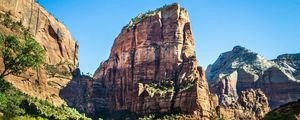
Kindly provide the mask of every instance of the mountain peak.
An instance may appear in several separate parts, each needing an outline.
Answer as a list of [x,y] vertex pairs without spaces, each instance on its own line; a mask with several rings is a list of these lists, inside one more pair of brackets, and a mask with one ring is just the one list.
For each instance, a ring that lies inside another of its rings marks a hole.
[[[178,3],[171,3],[173,4],[168,4],[154,10],[150,10],[144,13],[141,13],[139,14],[135,17],[131,19],[127,25],[122,28],[124,29],[135,28],[137,24],[141,22],[145,19],[149,17],[152,17],[157,15],[163,18],[176,17],[176,19],[178,19],[180,15],[180,12],[184,12],[185,14],[186,15],[187,15],[187,11],[183,8],[182,9]],[[165,14],[165,16],[161,16],[162,14],[161,15],[162,10],[164,13],[168,13],[170,14]],[[176,16],[174,16],[174,13],[176,13]],[[187,18],[189,17],[184,17]]]
[[235,46],[234,46],[232,50],[232,52],[240,52],[241,51],[250,52],[250,50],[245,48],[246,47],[243,47],[239,45]]
[[240,46],[235,46],[231,51],[225,52],[221,54],[214,64],[210,65],[207,69],[207,78],[209,81],[214,79],[215,76],[216,78],[216,74],[220,74],[220,72],[231,72],[241,68],[244,69],[250,69],[257,72],[262,71],[268,68],[273,65],[273,61],[269,61],[260,55],[244,47]]

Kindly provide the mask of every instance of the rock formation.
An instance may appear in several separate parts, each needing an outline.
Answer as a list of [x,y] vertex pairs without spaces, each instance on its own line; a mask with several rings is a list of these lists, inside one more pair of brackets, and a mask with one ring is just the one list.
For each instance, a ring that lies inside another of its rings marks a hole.
[[80,73],[80,69],[76,69],[73,73],[73,77],[71,81],[69,82],[67,86],[62,89],[60,93],[60,96],[62,96],[70,106],[76,106],[77,110],[80,112],[85,113],[90,116],[91,115],[93,115],[95,111],[94,110],[93,103],[91,103],[91,96],[93,91],[89,88],[92,88],[93,83],[93,79],[89,76],[83,75]]
[[266,113],[270,111],[270,110],[267,97],[265,95],[260,89],[255,90],[253,89],[246,89],[248,90],[241,91],[237,100],[237,101],[232,102],[226,106],[219,105],[218,102],[214,102],[218,104],[214,104],[215,109],[216,113],[217,116],[214,117],[218,118],[228,119],[241,120],[255,120],[262,119],[265,115]]
[[211,92],[216,94],[220,97],[219,103],[223,106],[227,106],[237,101],[240,96],[237,95],[241,93],[241,91],[253,88],[254,89],[261,89],[262,91],[267,97],[271,108],[275,108],[282,104],[292,101],[297,100],[300,96],[299,64],[299,54],[280,55],[277,59],[273,60],[268,60],[259,55],[258,54],[239,46],[235,46],[232,51],[226,52],[220,55],[216,62],[208,67],[206,73],[207,79],[209,83],[210,89]]
[[[5,79],[12,83],[18,88],[29,95],[37,97],[42,99],[46,99],[54,104],[60,105],[63,101],[59,96],[59,92],[61,88],[65,86],[71,79],[71,72],[75,69],[78,62],[78,54],[77,56],[78,47],[77,43],[73,39],[71,35],[67,29],[44,9],[37,3],[33,0],[0,0],[0,6],[1,20],[10,20],[10,19],[25,28],[29,30],[29,32],[42,47],[46,50],[46,54],[45,65],[40,67],[42,69],[34,70],[29,70],[21,75],[9,76]],[[8,35],[16,35],[17,31],[14,31],[1,23],[0,28],[0,33]],[[2,61],[0,67],[2,70]]]
[[[115,40],[108,60],[102,62],[100,66],[94,74],[92,87],[86,88],[90,91],[92,91],[90,99],[91,103],[90,106],[94,106],[95,114],[102,113],[108,114],[119,113],[127,113],[139,116],[158,113],[162,114],[175,113],[184,113],[193,114],[202,119],[209,119],[210,106],[208,94],[209,94],[207,82],[205,78],[204,70],[198,66],[194,50],[194,42],[190,22],[187,11],[176,4],[172,4],[144,14],[142,14],[131,20],[129,24],[124,27],[119,35]],[[62,95],[67,101],[75,98],[75,96],[66,97]],[[79,85],[75,83],[73,86]],[[74,105],[78,108],[79,106]]]

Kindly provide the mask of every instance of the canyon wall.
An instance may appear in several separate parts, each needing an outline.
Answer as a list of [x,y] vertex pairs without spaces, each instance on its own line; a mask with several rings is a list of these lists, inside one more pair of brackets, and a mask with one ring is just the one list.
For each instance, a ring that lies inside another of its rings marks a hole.
[[[19,75],[11,75],[4,78],[9,81],[13,84],[18,88],[29,95],[37,97],[41,99],[46,99],[52,103],[58,105],[62,104],[63,100],[59,96],[59,92],[72,78],[71,74],[75,69],[78,62],[78,45],[73,39],[71,35],[65,26],[57,20],[49,13],[37,3],[33,0],[0,0],[0,7],[1,19],[4,22],[11,20],[17,24],[13,25],[19,25],[23,27],[28,30],[33,37],[46,51],[45,64],[43,65],[37,70],[30,69],[26,72]],[[0,24],[0,30],[1,34],[18,36],[18,33],[22,34],[21,32],[13,28],[9,28],[3,24]],[[3,65],[1,61],[1,69],[3,69]]]
[[[86,89],[91,92],[87,101],[91,107],[85,107],[92,111],[94,110],[94,114],[101,113],[110,114],[123,112],[140,116],[159,113],[159,114],[182,113],[193,114],[202,119],[208,119],[210,116],[210,107],[208,86],[205,77],[204,70],[198,66],[195,54],[194,45],[194,40],[192,35],[192,31],[187,11],[176,4],[172,4],[147,13],[138,15],[137,17],[131,20],[129,24],[124,27],[119,35],[115,40],[108,60],[104,61],[97,70],[94,75],[92,85]],[[73,105],[79,108],[76,102],[74,96],[66,96],[67,92],[63,92],[62,97],[69,101],[73,101]],[[76,86],[81,86],[75,83],[68,89],[64,91],[76,90]]]

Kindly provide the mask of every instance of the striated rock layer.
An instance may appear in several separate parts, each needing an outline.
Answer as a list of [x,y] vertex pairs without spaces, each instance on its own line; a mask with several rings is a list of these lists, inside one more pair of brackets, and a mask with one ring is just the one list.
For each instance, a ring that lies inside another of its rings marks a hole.
[[142,19],[136,24],[134,19],[128,26],[123,28],[120,34],[116,39],[113,45],[109,59],[101,64],[94,75],[94,79],[93,94],[92,98],[95,102],[95,109],[107,109],[110,111],[129,111],[140,115],[152,113],[182,112],[189,113],[197,113],[201,117],[208,118],[209,105],[208,88],[202,69],[197,66],[197,62],[194,51],[194,40],[192,34],[188,13],[177,4],[173,4],[147,14],[135,19]]
[[300,96],[300,90],[299,67],[299,54],[294,54],[280,55],[277,59],[273,60],[267,60],[258,54],[239,46],[235,46],[232,51],[226,52],[220,55],[217,61],[213,64],[209,66],[206,72],[207,78],[210,84],[210,91],[218,95],[220,99],[219,102],[221,105],[226,107],[232,103],[237,101],[239,93],[244,90],[252,88],[256,89],[258,88],[262,90],[267,97],[271,108],[275,108],[282,104],[293,101],[297,100]]
[[[239,97],[237,100],[237,101],[232,102],[227,106],[226,107],[218,104],[218,102],[214,102],[217,103],[212,105],[215,107],[216,115],[215,117],[218,118],[240,120],[258,120],[263,118],[270,110],[267,97],[266,96],[260,89],[248,89],[240,92]],[[212,99],[213,101],[218,100],[216,99]]]
[[[102,113],[110,114],[117,113],[127,113],[139,116],[158,113],[162,114],[173,113],[183,113],[194,114],[200,119],[209,119],[210,106],[208,94],[209,94],[207,82],[205,78],[204,70],[198,66],[194,50],[194,41],[189,18],[187,12],[177,4],[173,4],[147,13],[142,14],[131,20],[129,24],[124,27],[112,46],[111,52],[108,60],[103,62],[94,74],[92,87],[87,88],[88,91],[92,90],[91,96],[88,101],[92,104],[95,115]],[[69,101],[75,97],[65,97],[61,95]],[[73,84],[74,87],[80,84]],[[126,116],[120,116],[123,118]]]
[[[71,72],[75,69],[78,62],[78,46],[65,26],[58,21],[52,16],[49,13],[33,0],[0,0],[0,7],[1,19],[12,19],[12,21],[19,23],[25,28],[28,29],[30,33],[41,46],[46,50],[46,54],[45,65],[38,70],[29,70],[25,73],[15,76],[9,76],[5,79],[8,80],[24,92],[28,94],[42,99],[46,99],[53,103],[58,105],[62,103],[62,99],[58,95],[61,88],[65,86],[71,79]],[[7,28],[2,23],[0,26],[0,33],[8,35],[16,35],[17,31],[12,30],[12,28]],[[2,68],[2,61],[1,63],[1,70]],[[7,18],[1,18],[3,17],[9,17]]]

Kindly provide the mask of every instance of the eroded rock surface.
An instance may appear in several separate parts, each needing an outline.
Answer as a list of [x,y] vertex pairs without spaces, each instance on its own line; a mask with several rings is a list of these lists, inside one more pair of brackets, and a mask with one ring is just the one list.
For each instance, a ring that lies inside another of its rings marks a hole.
[[[111,52],[108,60],[103,62],[94,74],[92,87],[87,88],[92,91],[90,99],[94,107],[95,114],[100,113],[110,114],[117,113],[128,113],[140,116],[151,114],[178,113],[186,113],[195,115],[200,119],[208,119],[210,115],[210,106],[208,94],[209,94],[208,87],[203,68],[198,67],[194,49],[194,42],[190,22],[187,11],[176,4],[172,4],[138,16],[130,21],[128,25],[124,27],[112,46]],[[76,96],[72,96],[68,99],[72,99]],[[123,118],[126,116],[120,116]]]
[[219,118],[229,119],[240,120],[257,120],[262,119],[265,115],[267,113],[270,111],[268,100],[264,93],[259,89],[253,90],[255,89],[246,89],[248,90],[241,91],[237,100],[238,101],[231,102],[228,106],[220,105],[216,106],[216,112]]
[[238,95],[244,90],[253,88],[254,89],[260,89],[266,94],[271,108],[275,108],[282,104],[292,101],[297,100],[300,96],[299,64],[299,54],[295,54],[281,55],[277,59],[273,60],[268,60],[259,55],[258,54],[239,46],[235,46],[232,51],[226,52],[220,55],[220,56],[216,62],[208,67],[206,73],[210,88],[211,92],[216,94],[220,97],[219,103],[223,105],[223,106],[227,106],[234,102],[238,100],[239,96]]
[[[37,70],[32,70],[30,69],[26,72],[22,74],[15,76],[9,76],[4,78],[14,84],[18,88],[22,91],[32,96],[37,97],[41,99],[46,99],[52,103],[58,105],[60,105],[63,101],[59,96],[59,92],[71,79],[71,74],[76,67],[78,60],[78,45],[73,39],[71,35],[64,25],[59,22],[37,3],[33,0],[0,0],[0,6],[1,20],[6,20],[10,19],[15,22],[20,24],[23,27],[29,30],[29,32],[42,47],[46,50],[45,65],[41,66],[41,68]],[[0,26],[0,33],[7,35],[13,35],[18,36],[19,32],[13,28],[9,28],[2,23]],[[1,70],[3,67],[1,61]]]

